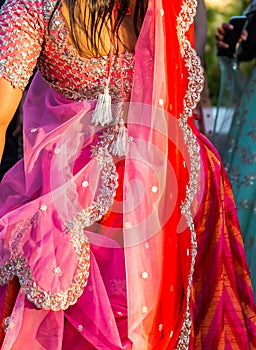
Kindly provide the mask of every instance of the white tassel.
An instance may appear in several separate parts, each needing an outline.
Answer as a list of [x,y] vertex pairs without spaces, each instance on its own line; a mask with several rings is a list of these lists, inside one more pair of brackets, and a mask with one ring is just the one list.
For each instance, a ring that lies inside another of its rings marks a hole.
[[116,132],[114,136],[113,142],[110,145],[109,151],[115,156],[120,156],[118,157],[124,156],[126,155],[127,143],[128,138],[127,136],[127,132],[128,132],[123,119],[121,118],[118,125],[116,127]]
[[113,121],[111,103],[111,97],[109,93],[109,89],[107,85],[104,90],[104,94],[100,94],[98,98],[98,100],[95,109],[92,114],[92,120],[91,122],[97,126],[98,125],[104,126],[105,125],[109,124]]

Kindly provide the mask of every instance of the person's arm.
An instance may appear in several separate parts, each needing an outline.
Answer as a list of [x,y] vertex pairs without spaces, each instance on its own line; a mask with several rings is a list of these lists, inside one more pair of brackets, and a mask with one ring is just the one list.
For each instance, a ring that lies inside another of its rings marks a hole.
[[198,5],[194,21],[195,33],[195,44],[197,53],[202,59],[204,51],[207,39],[207,15],[206,8],[204,0],[198,0]]
[[0,104],[1,108],[0,109],[0,164],[1,162],[2,156],[4,148],[5,142],[5,136],[6,130],[18,106],[22,96],[22,91],[18,88],[13,88],[13,87],[10,82],[3,78],[1,79],[0,80]]
[[1,161],[5,139],[5,135],[6,129],[16,110],[20,101],[23,91],[32,75],[43,45],[45,32],[45,28],[48,28],[48,18],[45,12],[44,1],[38,0],[9,0],[4,3],[0,10],[0,102],[0,161]]

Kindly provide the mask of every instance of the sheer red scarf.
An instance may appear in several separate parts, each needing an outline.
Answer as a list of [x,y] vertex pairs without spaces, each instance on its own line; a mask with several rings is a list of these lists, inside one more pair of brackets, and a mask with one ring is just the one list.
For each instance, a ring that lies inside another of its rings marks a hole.
[[[140,124],[136,129],[136,136],[150,142],[150,154],[153,146],[161,150],[167,161],[157,169],[163,175],[159,182],[162,187],[162,196],[157,203],[158,220],[164,219],[161,226],[146,244],[150,245],[151,262],[149,262],[143,244],[131,249],[126,249],[128,285],[128,296],[130,311],[137,310],[129,315],[130,337],[134,342],[136,350],[142,346],[146,349],[161,349],[188,348],[191,326],[191,286],[196,250],[196,241],[193,218],[196,212],[195,197],[197,193],[200,159],[198,155],[199,146],[191,128],[193,111],[200,97],[203,82],[201,65],[193,47],[193,20],[198,2],[189,0],[185,1],[154,0],[150,4],[136,48],[135,71],[132,101],[151,105],[151,109],[143,107],[140,111],[143,116],[141,122],[151,127],[147,135]],[[146,288],[137,277],[140,266],[149,274]],[[151,155],[152,169],[157,163],[157,157]],[[130,267],[131,255],[136,268]],[[129,161],[125,166],[128,174],[130,165]],[[150,230],[153,226],[147,225],[146,230]],[[137,346],[140,337],[144,340]],[[158,126],[162,119],[163,128]],[[138,302],[131,302],[137,296]],[[145,177],[145,182],[152,180]],[[130,121],[133,119],[130,112]],[[147,55],[152,56],[148,60]]]

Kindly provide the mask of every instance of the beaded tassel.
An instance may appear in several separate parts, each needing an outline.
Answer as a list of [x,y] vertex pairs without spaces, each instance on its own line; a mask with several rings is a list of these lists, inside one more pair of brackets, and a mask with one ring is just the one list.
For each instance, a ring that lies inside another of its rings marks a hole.
[[126,155],[127,143],[128,138],[127,135],[128,132],[124,122],[123,118],[120,118],[118,123],[116,126],[114,137],[112,143],[110,144],[109,151],[115,156],[121,157]]
[[104,93],[99,95],[97,103],[95,109],[92,114],[92,123],[96,125],[96,126],[99,125],[103,126],[109,124],[113,121],[111,103],[111,97],[109,93],[108,83],[107,85],[104,89]]

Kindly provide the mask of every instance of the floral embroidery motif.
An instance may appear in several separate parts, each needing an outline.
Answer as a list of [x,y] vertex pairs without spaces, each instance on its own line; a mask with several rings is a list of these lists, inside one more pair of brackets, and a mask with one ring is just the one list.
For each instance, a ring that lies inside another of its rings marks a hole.
[[[0,269],[0,284],[2,285],[7,283],[16,275],[19,279],[20,284],[27,298],[39,308],[56,311],[67,309],[70,305],[76,304],[77,300],[82,294],[88,280],[90,263],[90,246],[87,238],[82,229],[79,231],[70,231],[71,235],[71,242],[76,253],[77,259],[78,260],[76,273],[68,289],[54,294],[41,288],[35,281],[32,274],[31,269],[26,260],[21,254],[17,255],[11,259]],[[29,229],[29,225],[27,221],[26,228],[17,235],[18,239],[24,234],[25,230]],[[30,228],[35,225],[33,217],[30,224]],[[15,250],[11,254],[20,253],[15,246]],[[18,244],[17,239],[12,241]]]

